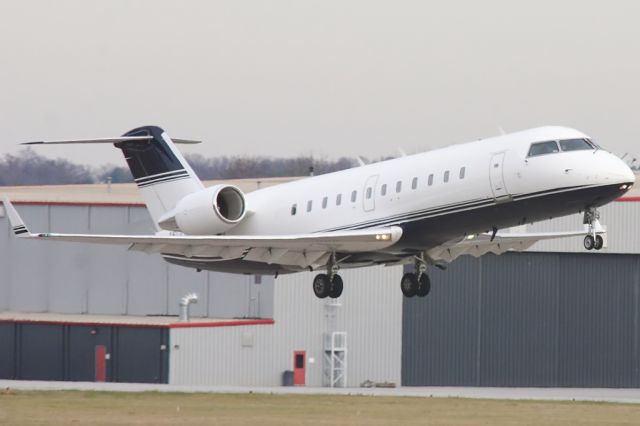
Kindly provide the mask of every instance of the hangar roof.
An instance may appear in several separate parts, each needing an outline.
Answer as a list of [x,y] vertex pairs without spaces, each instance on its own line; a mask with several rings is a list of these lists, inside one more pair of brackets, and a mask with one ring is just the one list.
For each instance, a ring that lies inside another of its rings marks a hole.
[[[43,203],[115,204],[144,205],[137,187],[133,182],[124,184],[95,184],[61,185],[17,186],[0,187],[0,194],[7,194],[12,202]],[[211,186],[223,183],[238,186],[244,193],[249,192],[262,188],[299,179],[301,177],[283,177],[279,178],[242,179],[228,180],[211,180],[203,182],[205,186]]]
[[274,324],[273,319],[223,319],[201,318],[191,318],[189,322],[179,322],[177,316],[135,316],[91,315],[44,313],[0,312],[0,323],[7,322],[65,325],[96,326],[150,327],[169,328],[214,327],[241,326],[267,324]]

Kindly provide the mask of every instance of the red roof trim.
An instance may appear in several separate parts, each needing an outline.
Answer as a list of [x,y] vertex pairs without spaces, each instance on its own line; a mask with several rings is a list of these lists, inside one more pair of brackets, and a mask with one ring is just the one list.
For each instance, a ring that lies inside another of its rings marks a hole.
[[272,319],[261,319],[259,320],[247,320],[225,321],[201,322],[196,322],[174,323],[170,324],[168,328],[186,328],[209,327],[223,327],[238,326],[261,325],[272,325],[276,322]]
[[621,202],[640,202],[640,196],[629,196],[627,197],[622,197],[617,199],[616,201]]
[[159,324],[116,323],[118,322],[85,322],[63,321],[28,319],[0,319],[0,323],[33,324],[63,326],[109,327],[147,328],[193,328],[200,327],[204,328],[209,327],[244,326],[257,325],[272,325],[276,322],[272,319],[248,320],[218,321],[195,322],[181,323]]

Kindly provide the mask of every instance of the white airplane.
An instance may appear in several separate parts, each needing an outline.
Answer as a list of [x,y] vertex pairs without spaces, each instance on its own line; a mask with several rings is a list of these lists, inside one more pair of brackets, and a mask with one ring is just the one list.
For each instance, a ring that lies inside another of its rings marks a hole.
[[[499,254],[509,250],[524,250],[539,240],[584,235],[584,247],[589,250],[603,248],[605,229],[599,224],[597,208],[623,195],[635,182],[634,174],[623,161],[598,146],[585,134],[566,127],[543,127],[457,145],[328,174],[303,179],[243,194],[237,187],[223,184],[205,188],[173,143],[192,143],[188,140],[172,140],[158,127],[144,126],[116,138],[66,141],[32,142],[28,144],[89,143],[112,143],[122,150],[157,230],[156,235],[106,235],[31,233],[6,197],[4,201],[15,235],[29,239],[129,245],[129,249],[160,254],[168,262],[193,268],[238,273],[275,274],[309,270],[327,270],[313,278],[313,292],[320,298],[340,296],[344,287],[338,269],[374,265],[415,264],[415,272],[405,273],[401,280],[401,290],[406,297],[426,296],[432,287],[426,270],[431,266],[440,267],[463,254],[479,256],[489,252]],[[502,233],[497,230],[584,211],[584,230],[549,233]]]

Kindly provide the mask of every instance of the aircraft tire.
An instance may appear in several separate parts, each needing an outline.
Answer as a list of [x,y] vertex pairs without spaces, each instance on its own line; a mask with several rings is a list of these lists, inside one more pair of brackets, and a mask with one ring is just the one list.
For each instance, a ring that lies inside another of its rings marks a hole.
[[594,237],[591,235],[586,235],[584,238],[583,243],[584,247],[586,250],[590,250],[594,249],[596,243]]
[[423,273],[420,278],[416,294],[419,297],[426,297],[429,293],[431,289],[431,284],[429,276],[425,273]]
[[596,250],[601,250],[604,244],[603,237],[600,235],[596,235],[595,239],[594,248]]
[[341,277],[341,276],[336,274],[331,282],[329,292],[329,297],[334,298],[339,298],[341,295],[343,291],[343,281]]
[[405,273],[401,280],[401,288],[402,292],[405,297],[412,297],[416,295],[418,290],[418,281],[415,273]]
[[330,283],[328,275],[323,273],[316,275],[313,281],[313,289],[315,296],[321,299],[325,298],[329,296],[331,283]]

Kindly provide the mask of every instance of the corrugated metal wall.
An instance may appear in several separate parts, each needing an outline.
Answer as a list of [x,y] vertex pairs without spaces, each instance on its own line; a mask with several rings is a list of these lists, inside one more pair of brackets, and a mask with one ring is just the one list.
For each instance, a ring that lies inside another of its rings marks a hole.
[[604,387],[640,387],[640,255],[623,255],[601,254],[596,258],[588,254],[552,253],[508,253],[501,256],[488,255],[478,259],[464,257],[451,264],[447,271],[432,270],[432,293],[426,298],[405,299],[403,315],[403,343],[402,380],[404,385],[527,386]]
[[[280,386],[283,372],[293,368],[293,352],[299,350],[307,351],[306,384],[313,386],[322,386],[323,333],[330,330],[331,321],[328,315],[327,300],[319,300],[313,295],[311,284],[314,273],[301,273],[279,277],[275,285],[274,325],[203,328],[171,328],[170,383],[178,384],[225,385],[255,385]],[[400,382],[402,299],[399,284],[402,267],[376,267],[341,271],[346,286],[340,300],[341,306],[337,308],[336,331],[347,331],[348,359],[347,386],[359,386],[364,380]],[[243,342],[252,341],[252,346],[243,346]]]
[[[2,311],[143,315],[179,315],[179,298],[189,292],[196,292],[200,297],[200,302],[191,307],[192,315],[200,317],[230,318],[237,317],[257,317],[270,318],[273,314],[273,277],[263,276],[260,284],[256,284],[253,276],[203,272],[199,273],[192,269],[166,264],[160,256],[127,251],[126,247],[105,246],[57,242],[43,242],[19,240],[13,237],[6,217],[0,217],[0,307]],[[132,234],[148,234],[154,232],[146,208],[119,206],[76,206],[18,205],[17,208],[33,232],[119,233]]]
[[95,354],[96,346],[103,345],[109,357],[106,361],[106,381],[119,382],[166,383],[168,378],[168,329],[164,327],[135,327],[106,325],[100,326],[89,326],[81,324],[0,322],[0,379],[94,381],[96,377],[96,361]]

